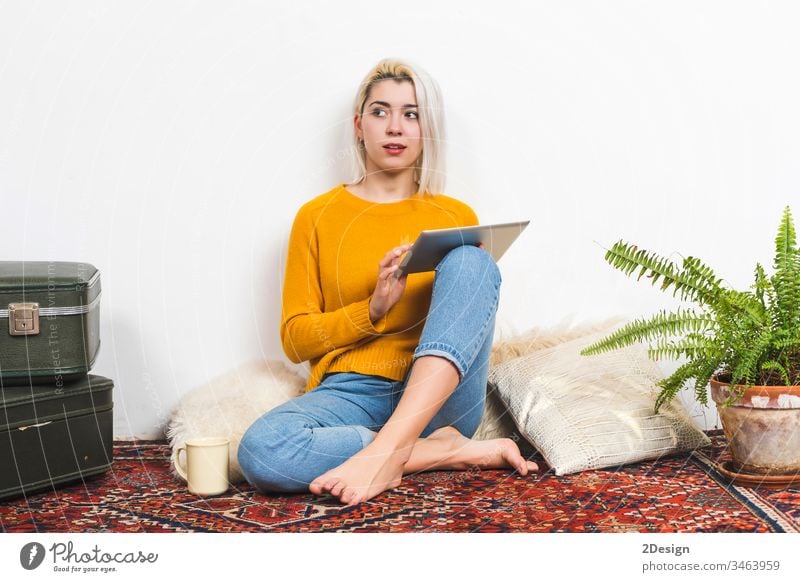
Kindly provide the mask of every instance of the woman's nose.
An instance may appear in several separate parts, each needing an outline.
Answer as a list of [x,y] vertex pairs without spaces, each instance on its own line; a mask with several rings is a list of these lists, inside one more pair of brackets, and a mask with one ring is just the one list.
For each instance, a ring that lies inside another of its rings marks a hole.
[[394,114],[390,115],[389,123],[387,127],[387,132],[394,134],[400,133],[401,131],[400,120],[398,116]]

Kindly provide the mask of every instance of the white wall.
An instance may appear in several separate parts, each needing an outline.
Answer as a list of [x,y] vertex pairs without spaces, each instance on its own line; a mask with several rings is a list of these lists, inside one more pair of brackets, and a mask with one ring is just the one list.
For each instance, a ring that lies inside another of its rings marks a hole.
[[603,262],[603,248],[622,238],[677,259],[684,253],[701,257],[733,286],[749,286],[756,260],[771,267],[773,240],[783,206],[790,202],[800,214],[800,100],[798,10],[792,3],[672,2],[534,2],[430,3],[322,2],[30,2],[18,0],[0,4],[0,259],[92,261],[103,272],[102,349],[94,371],[117,381],[115,434],[148,438],[160,436],[171,408],[182,394],[244,361],[260,357],[285,360],[277,337],[283,264],[292,217],[300,204],[349,178],[338,161],[355,85],[380,57],[395,56],[414,59],[438,79],[444,93],[450,131],[448,193],[472,204],[483,223],[532,218],[531,227],[501,261],[504,283],[498,320],[503,331],[551,325],[569,317],[576,323],[617,314],[641,317],[678,302],[646,284],[629,279]]

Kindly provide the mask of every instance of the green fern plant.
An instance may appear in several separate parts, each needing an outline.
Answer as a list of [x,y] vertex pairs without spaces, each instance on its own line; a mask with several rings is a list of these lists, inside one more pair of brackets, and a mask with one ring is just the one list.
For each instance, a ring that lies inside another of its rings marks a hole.
[[769,278],[760,263],[755,266],[755,282],[747,292],[727,288],[711,269],[694,257],[686,257],[680,267],[669,260],[620,240],[606,253],[605,260],[628,276],[638,269],[637,280],[645,276],[665,291],[672,288],[673,296],[680,294],[681,301],[694,302],[696,307],[679,307],[673,314],[663,310],[648,319],[635,320],[581,351],[581,355],[593,355],[641,342],[649,343],[648,356],[652,360],[686,358],[686,362],[657,384],[662,388],[655,405],[656,411],[675,396],[684,385],[693,380],[695,394],[700,403],[707,404],[706,389],[710,378],[716,375],[722,381],[738,387],[725,404],[731,404],[740,398],[745,388],[755,385],[800,385],[800,251],[789,206],[784,211],[775,241],[774,275]]

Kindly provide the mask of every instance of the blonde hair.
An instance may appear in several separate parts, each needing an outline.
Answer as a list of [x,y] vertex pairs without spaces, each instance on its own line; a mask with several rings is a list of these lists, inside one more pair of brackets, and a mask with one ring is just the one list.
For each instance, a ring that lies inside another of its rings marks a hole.
[[[372,87],[378,82],[388,79],[412,82],[415,92],[422,138],[422,153],[415,166],[414,181],[418,184],[419,192],[426,194],[443,193],[446,179],[444,146],[445,142],[445,129],[442,99],[438,85],[434,79],[419,67],[402,60],[387,58],[379,61],[363,79],[353,104],[353,114],[362,115]],[[351,145],[354,150],[352,173],[357,177],[352,183],[361,182],[366,176],[366,149],[356,135],[351,123],[349,127]]]

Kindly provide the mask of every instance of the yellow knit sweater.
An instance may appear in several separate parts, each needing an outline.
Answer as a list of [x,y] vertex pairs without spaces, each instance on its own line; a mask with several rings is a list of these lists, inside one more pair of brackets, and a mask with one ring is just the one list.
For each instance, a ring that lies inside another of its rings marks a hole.
[[422,230],[477,225],[477,216],[470,206],[447,195],[416,194],[404,200],[388,203],[371,202],[355,195],[342,184],[306,203],[298,211],[291,229],[283,288],[280,334],[283,348],[288,358],[295,364],[310,360],[311,371],[305,390],[309,391],[319,385],[324,375],[330,372],[354,372],[385,377],[394,380],[404,380],[423,329],[431,300],[434,272],[409,274],[403,295],[384,317],[373,323],[369,316],[369,301],[376,287],[379,262],[390,249],[403,244],[414,242]]

